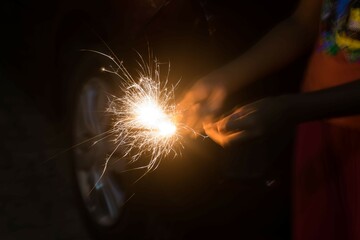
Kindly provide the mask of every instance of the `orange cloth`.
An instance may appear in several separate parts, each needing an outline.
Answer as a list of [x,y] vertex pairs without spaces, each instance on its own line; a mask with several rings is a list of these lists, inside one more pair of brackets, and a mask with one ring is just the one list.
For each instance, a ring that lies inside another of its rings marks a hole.
[[[331,56],[321,51],[314,51],[314,52],[309,62],[309,64],[303,84],[303,91],[307,92],[314,91],[331,87],[337,86],[343,84],[348,83],[355,80],[360,80],[360,63],[357,62],[351,63],[345,59],[345,56],[340,53],[336,56]],[[360,115],[333,119],[327,120],[332,124],[358,130],[360,131]]]
[[298,127],[296,145],[294,169],[293,196],[294,205],[293,236],[293,240],[360,240],[360,150],[359,146],[360,140],[360,132],[348,128],[340,127],[321,121],[303,123]]
[[[355,116],[303,123],[298,127],[297,132],[294,169],[294,203],[293,240],[317,240],[321,239],[332,240],[360,240],[360,115]],[[311,57],[303,85],[303,91],[307,92],[319,90],[336,86],[360,79],[360,64],[347,62],[344,55],[330,56],[323,52],[315,51]]]

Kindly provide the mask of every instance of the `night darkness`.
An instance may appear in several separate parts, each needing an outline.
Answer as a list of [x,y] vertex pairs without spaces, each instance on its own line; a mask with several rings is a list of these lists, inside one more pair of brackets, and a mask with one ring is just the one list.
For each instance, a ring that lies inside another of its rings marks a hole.
[[[130,71],[134,70],[136,55],[133,49],[146,54],[148,45],[160,61],[171,62],[170,81],[176,82],[181,79],[178,94],[200,77],[231,60],[251,46],[273,26],[291,13],[297,1],[280,0],[276,1],[261,0],[253,1],[210,0],[206,1],[177,0],[79,1],[4,1],[0,3],[1,32],[0,49],[0,135],[0,240],[15,240],[146,239],[230,239],[233,235],[237,239],[289,239],[291,230],[290,182],[292,132],[287,133],[270,142],[251,144],[226,152],[209,140],[188,140],[182,156],[165,162],[155,171],[149,174],[136,184],[128,184],[125,190],[136,194],[126,203],[121,220],[115,219],[115,225],[98,226],[93,220],[94,216],[101,218],[101,208],[92,216],[87,213],[76,185],[75,168],[76,149],[68,149],[76,144],[73,139],[74,131],[74,122],[78,113],[77,102],[88,79],[105,79],[110,77],[99,72],[100,66],[109,65],[109,60],[78,49],[94,49],[109,53],[104,42],[125,62]],[[300,60],[284,70],[248,87],[240,97],[236,96],[229,100],[229,111],[233,101],[245,103],[267,96],[296,91],[304,66],[304,61]],[[137,172],[123,176],[114,168],[111,178],[125,185],[138,177]],[[99,167],[105,153],[99,151],[91,156]],[[291,74],[299,78],[288,84],[277,84]],[[248,156],[248,163],[237,162],[239,153]],[[105,204],[103,199],[95,199],[93,204]],[[114,89],[114,79],[109,79],[110,88]],[[89,148],[89,143],[78,151]]]

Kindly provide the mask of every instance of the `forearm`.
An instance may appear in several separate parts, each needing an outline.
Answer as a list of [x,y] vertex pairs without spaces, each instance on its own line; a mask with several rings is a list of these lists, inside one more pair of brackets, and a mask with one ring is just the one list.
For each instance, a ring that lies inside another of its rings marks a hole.
[[204,79],[214,81],[220,81],[229,92],[233,92],[246,85],[264,76],[273,72],[286,65],[302,53],[308,48],[312,46],[317,36],[322,0],[300,0],[299,4],[296,10],[290,17],[279,24],[275,27],[254,46],[244,54],[225,66],[215,71]]
[[360,79],[349,83],[339,86],[317,91],[299,94],[289,95],[279,97],[279,101],[285,102],[286,106],[286,112],[285,114],[288,118],[290,122],[297,123],[308,121],[339,117],[354,115],[360,114]]
[[310,31],[304,27],[292,17],[291,17],[278,25],[273,29],[254,46],[244,54],[228,64],[221,68],[211,74],[213,79],[221,79],[230,92],[238,89],[254,81],[279,69],[287,64],[297,57],[313,44],[317,32],[313,30]]

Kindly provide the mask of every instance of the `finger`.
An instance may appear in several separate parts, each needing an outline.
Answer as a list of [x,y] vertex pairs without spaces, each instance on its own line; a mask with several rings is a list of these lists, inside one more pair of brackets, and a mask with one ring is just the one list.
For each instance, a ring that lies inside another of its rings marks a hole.
[[227,140],[232,143],[231,144],[235,143],[239,144],[246,143],[257,138],[257,135],[252,131],[241,131],[236,133],[231,136],[231,139]]
[[216,123],[218,131],[224,134],[233,132],[237,132],[242,131],[248,129],[252,125],[250,120],[247,118],[237,118],[237,116],[233,115],[231,115],[222,119]]
[[205,115],[202,111],[201,113],[203,107],[200,103],[195,105],[187,112],[182,114],[183,116],[181,120],[183,122],[181,122],[184,126],[189,128],[198,133],[203,132],[203,122],[210,122],[214,121],[211,119],[213,119],[212,115]]
[[236,140],[240,134],[242,134],[243,133],[239,132],[228,134],[223,134],[217,130],[217,128],[216,124],[208,124],[203,126],[206,134],[216,143],[223,147],[226,147],[236,141]]
[[231,115],[232,116],[235,118],[239,118],[244,117],[251,113],[255,111],[255,110],[246,106],[239,108],[234,111]]
[[244,117],[235,119],[234,120],[230,119],[224,123],[222,127],[224,131],[231,132],[237,131],[242,131],[250,129],[254,127],[254,123],[252,118],[248,116]]
[[245,108],[241,108],[236,110],[231,114],[224,118],[218,122],[218,130],[223,133],[228,132],[239,131],[244,130],[248,127],[250,127],[250,122],[246,119],[242,119],[244,118],[253,112],[254,111],[250,111]]
[[206,135],[210,138],[216,143],[222,146],[224,145],[223,142],[223,135],[217,131],[217,127],[211,124],[207,124],[209,125],[205,125],[204,128]]

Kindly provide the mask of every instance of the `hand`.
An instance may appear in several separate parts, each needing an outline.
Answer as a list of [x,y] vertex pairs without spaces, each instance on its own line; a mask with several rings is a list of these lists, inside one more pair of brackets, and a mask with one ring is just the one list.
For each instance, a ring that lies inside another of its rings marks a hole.
[[225,88],[221,83],[221,79],[216,79],[219,81],[210,81],[209,78],[198,81],[195,83],[191,89],[187,92],[178,105],[178,109],[180,113],[180,117],[179,121],[185,125],[187,129],[191,129],[190,133],[198,133],[203,131],[203,121],[209,121],[213,119],[215,115],[221,108],[227,95],[227,92]]
[[278,98],[266,98],[236,109],[232,114],[216,122],[209,122],[204,124],[204,128],[207,135],[215,142],[224,147],[232,144],[236,142],[244,142],[259,138],[269,133],[278,131],[283,127],[291,123],[287,121],[286,113],[287,115],[287,104],[286,97],[282,97]]

